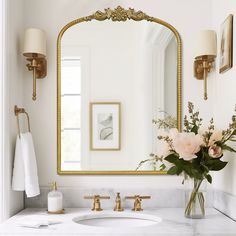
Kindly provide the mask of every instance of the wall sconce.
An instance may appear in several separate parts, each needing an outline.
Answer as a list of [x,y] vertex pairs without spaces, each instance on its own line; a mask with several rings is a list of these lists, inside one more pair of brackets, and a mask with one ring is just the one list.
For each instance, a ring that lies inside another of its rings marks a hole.
[[207,77],[208,73],[210,73],[213,67],[214,63],[217,53],[216,33],[212,30],[201,30],[197,35],[195,39],[196,42],[195,47],[195,51],[194,72],[194,77],[195,77],[199,80],[204,80],[204,100],[207,100]]
[[45,77],[47,73],[47,62],[45,56],[46,58],[46,37],[45,32],[39,29],[34,28],[30,28],[25,31],[24,45],[23,54],[27,59],[30,63],[26,65],[29,71],[33,71],[33,91],[32,98],[35,102],[36,98],[36,79],[41,79]]

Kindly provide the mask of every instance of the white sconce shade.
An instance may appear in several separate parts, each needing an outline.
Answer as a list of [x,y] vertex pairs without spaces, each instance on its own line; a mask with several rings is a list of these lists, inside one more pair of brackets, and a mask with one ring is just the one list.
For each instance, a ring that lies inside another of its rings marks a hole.
[[23,50],[23,55],[27,57],[33,57],[33,54],[37,54],[37,57],[45,57],[46,55],[46,36],[45,32],[39,29],[34,28],[30,28],[25,31],[24,45]]
[[196,35],[195,40],[195,47],[194,49],[195,53],[194,55],[196,59],[196,57],[205,56],[214,56],[214,58],[217,54],[217,39],[216,32],[212,30],[202,30]]

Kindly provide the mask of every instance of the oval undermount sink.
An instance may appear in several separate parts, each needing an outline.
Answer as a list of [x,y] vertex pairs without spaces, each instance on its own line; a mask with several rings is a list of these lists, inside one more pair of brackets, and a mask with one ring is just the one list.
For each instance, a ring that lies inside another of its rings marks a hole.
[[74,218],[73,221],[78,224],[83,225],[110,228],[110,227],[114,228],[115,227],[119,228],[120,227],[132,228],[137,227],[142,227],[154,225],[159,223],[163,220],[159,217],[147,214],[133,213],[127,213],[123,212],[117,213],[113,212],[115,213],[105,213],[91,214],[79,216]]

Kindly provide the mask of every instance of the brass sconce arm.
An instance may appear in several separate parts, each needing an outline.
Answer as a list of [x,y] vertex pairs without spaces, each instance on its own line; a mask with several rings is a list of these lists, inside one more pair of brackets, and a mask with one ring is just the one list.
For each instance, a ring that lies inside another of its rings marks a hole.
[[29,58],[27,58],[27,61],[31,62],[26,65],[29,71],[33,71],[33,91],[32,98],[35,102],[36,98],[36,79],[41,79],[45,77],[47,73],[46,60],[45,58],[40,58],[36,56],[35,57]]
[[201,57],[196,57],[194,63],[194,77],[195,77],[199,80],[204,80],[204,100],[206,100],[208,99],[207,90],[207,79],[208,73],[210,73],[214,65],[215,57],[216,56],[203,56]]

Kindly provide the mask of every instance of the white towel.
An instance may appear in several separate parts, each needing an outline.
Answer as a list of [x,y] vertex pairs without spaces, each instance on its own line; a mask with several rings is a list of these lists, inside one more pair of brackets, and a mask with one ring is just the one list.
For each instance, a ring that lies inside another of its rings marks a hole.
[[25,189],[25,180],[24,167],[22,155],[21,144],[20,140],[19,135],[17,135],[15,151],[14,167],[13,172],[12,185],[12,189],[16,191],[24,191]]
[[34,216],[28,216],[20,218],[20,219],[16,222],[18,226],[32,228],[40,228],[42,226],[46,226],[58,224],[62,223],[60,221],[52,220],[47,217],[42,216],[38,216],[32,215]]
[[15,159],[13,173],[12,186],[13,190],[19,191],[23,191],[25,190],[27,198],[28,197],[32,197],[36,196],[40,194],[38,179],[37,168],[36,158],[34,148],[33,141],[31,133],[27,132],[28,133],[23,133],[18,137],[17,138],[15,155]]

